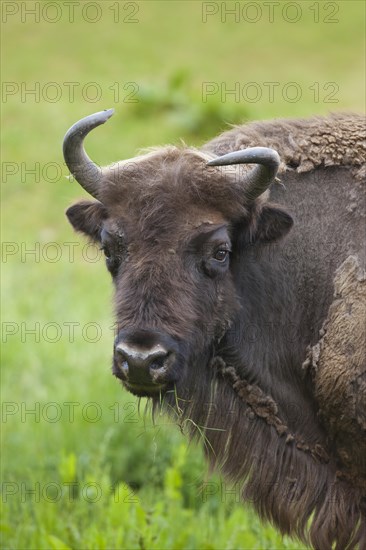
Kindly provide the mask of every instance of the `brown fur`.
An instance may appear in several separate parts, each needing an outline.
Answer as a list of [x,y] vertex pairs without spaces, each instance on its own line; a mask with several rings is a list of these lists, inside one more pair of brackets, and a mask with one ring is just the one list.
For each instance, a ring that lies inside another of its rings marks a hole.
[[[199,150],[167,147],[105,169],[100,202],[76,204],[67,211],[74,228],[101,242],[107,251],[107,264],[116,288],[116,314],[119,330],[150,329],[173,338],[179,351],[173,370],[175,384],[163,397],[163,405],[195,436],[204,434],[208,459],[241,487],[243,498],[252,502],[260,516],[273,522],[284,533],[292,533],[321,550],[366,547],[366,491],[363,483],[364,415],[364,375],[358,353],[352,354],[352,366],[348,366],[350,342],[362,337],[357,324],[361,316],[361,282],[356,280],[346,261],[350,254],[365,264],[364,237],[363,182],[364,119],[356,115],[334,115],[324,118],[253,123],[228,131]],[[247,167],[206,168],[207,158],[251,145],[275,147],[283,160],[280,185],[273,185],[269,194],[249,203],[243,192],[242,179]],[[230,266],[220,270],[211,266],[214,242],[210,238],[210,229],[221,225],[231,247]],[[327,319],[326,330],[314,368],[302,368],[308,352],[319,342],[319,332]],[[340,373],[339,386],[330,388],[334,372]],[[115,362],[114,374],[125,381]],[[154,397],[154,407],[160,407],[160,398]],[[339,295],[334,302],[334,283]],[[341,403],[344,416],[338,415]]]
[[340,465],[339,477],[343,476],[366,490],[366,274],[362,270],[356,256],[349,256],[336,271],[334,299],[321,332],[322,337],[318,344],[311,348],[310,356],[304,364],[304,368],[311,368],[314,380],[315,392],[319,406],[319,414],[333,441]]
[[238,126],[224,133],[208,143],[203,149],[220,155],[230,151],[255,146],[267,146],[281,152],[282,165],[281,172],[294,169],[299,173],[306,172],[321,166],[348,166],[357,179],[365,178],[366,174],[365,167],[366,146],[365,135],[365,117],[356,114],[334,113],[326,117],[315,117],[307,119],[287,119],[268,121],[253,122],[243,126]]

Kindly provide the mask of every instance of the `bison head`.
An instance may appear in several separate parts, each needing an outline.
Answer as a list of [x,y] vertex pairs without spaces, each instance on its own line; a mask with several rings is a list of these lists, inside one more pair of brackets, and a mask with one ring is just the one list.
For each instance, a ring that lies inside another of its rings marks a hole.
[[[158,397],[166,391],[183,384],[188,375],[194,379],[196,369],[204,368],[242,306],[238,297],[235,270],[239,262],[245,261],[241,254],[245,243],[277,240],[289,231],[293,221],[286,212],[264,200],[264,193],[276,175],[279,163],[278,154],[273,150],[259,147],[239,151],[219,157],[188,148],[166,147],[154,150],[133,159],[100,169],[87,156],[83,147],[84,138],[90,130],[103,123],[114,113],[110,110],[86,117],[74,125],[65,136],[64,153],[66,163],[76,180],[98,201],[82,201],[67,209],[67,216],[73,227],[99,244],[105,253],[107,267],[113,279],[116,295],[115,305],[118,330],[114,345],[113,373],[120,378],[127,389],[136,395]],[[256,163],[251,170],[237,164]]]

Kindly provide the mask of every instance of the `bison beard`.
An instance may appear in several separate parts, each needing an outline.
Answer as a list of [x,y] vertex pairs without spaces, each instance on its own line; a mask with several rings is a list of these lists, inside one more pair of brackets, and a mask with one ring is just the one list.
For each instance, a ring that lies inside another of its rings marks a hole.
[[[183,426],[189,426],[190,437],[202,437],[210,464],[221,469],[240,488],[243,499],[251,502],[261,517],[274,523],[284,533],[296,536],[320,549],[366,548],[366,498],[365,291],[363,235],[365,216],[362,205],[364,119],[356,115],[341,115],[305,120],[255,123],[235,128],[210,142],[200,151],[167,147],[99,171],[81,146],[88,132],[111,117],[111,110],[85,118],[70,129],[64,143],[65,160],[78,181],[98,202],[80,202],[66,211],[72,226],[103,246],[116,291],[116,314],[119,331],[115,342],[113,372],[133,394],[151,397],[154,411],[162,406]],[[278,170],[283,186],[272,184],[279,166],[278,154],[268,147],[278,150],[284,162]],[[220,167],[239,163],[256,163],[252,170]]]

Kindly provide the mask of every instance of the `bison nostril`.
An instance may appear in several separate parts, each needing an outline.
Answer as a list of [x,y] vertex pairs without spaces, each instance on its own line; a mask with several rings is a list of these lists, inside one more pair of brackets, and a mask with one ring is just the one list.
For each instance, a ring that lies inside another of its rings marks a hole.
[[154,359],[149,365],[149,368],[153,370],[158,370],[162,368],[163,368],[167,358],[168,358],[169,354],[166,354],[162,356]]
[[128,374],[129,366],[127,361],[125,360],[121,360],[119,361],[118,362],[118,366],[121,371],[126,374]]
[[121,370],[124,370],[128,371],[128,358],[123,351],[123,350],[116,346],[115,350],[116,358],[118,365]]

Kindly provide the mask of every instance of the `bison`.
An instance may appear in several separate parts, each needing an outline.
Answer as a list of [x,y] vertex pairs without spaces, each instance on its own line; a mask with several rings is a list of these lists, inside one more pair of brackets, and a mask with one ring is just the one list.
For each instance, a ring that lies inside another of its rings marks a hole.
[[153,410],[162,407],[180,421],[190,425],[191,436],[202,435],[209,462],[240,486],[243,499],[251,501],[261,517],[272,522],[280,529],[322,550],[366,547],[366,407],[365,192],[365,119],[361,115],[341,113],[307,119],[256,122],[232,128],[199,149],[170,146],[152,149],[134,158],[101,169],[84,153],[84,137],[113,114],[111,109],[81,119],[65,134],[64,158],[73,177],[96,201],[81,201],[68,208],[66,215],[74,228],[102,246],[114,284],[117,331],[113,351],[113,374],[135,395],[151,398]]

